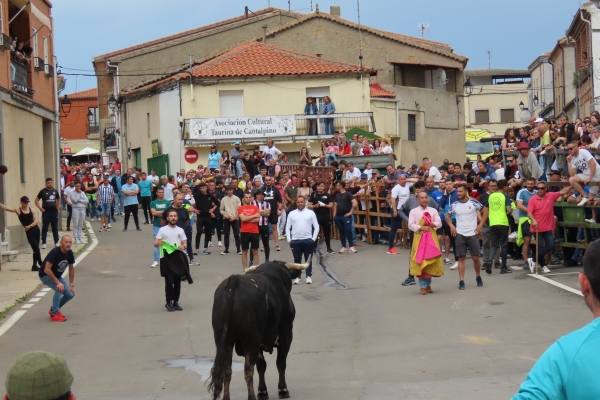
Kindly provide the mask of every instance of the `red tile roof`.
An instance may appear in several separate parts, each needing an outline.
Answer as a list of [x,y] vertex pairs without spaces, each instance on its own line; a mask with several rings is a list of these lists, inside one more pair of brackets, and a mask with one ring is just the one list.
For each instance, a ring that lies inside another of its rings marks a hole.
[[[429,52],[448,57],[454,60],[462,63],[466,65],[468,58],[454,53],[451,47],[447,44],[415,37],[381,30],[362,25],[359,26],[363,32],[367,32],[377,36],[398,42],[408,46],[421,49]],[[271,37],[280,32],[290,29],[307,21],[318,18],[324,19],[355,29],[359,28],[358,24],[340,17],[325,13],[318,12],[309,14],[301,18],[282,27],[273,30],[267,33],[267,37]]]
[[98,97],[98,93],[97,88],[93,88],[91,89],[90,89],[73,93],[67,94],[68,98],[72,100],[81,99],[93,99]]
[[[375,71],[353,65],[330,61],[314,56],[297,53],[260,42],[248,42],[237,46],[211,59],[193,67],[191,73],[197,79],[223,79],[247,77],[317,75],[336,74],[347,74],[364,72],[373,75]],[[146,83],[133,89],[130,93],[156,88],[172,82],[190,78],[190,72],[182,71],[168,77],[154,82]]]
[[370,86],[370,94],[372,98],[378,97],[381,98],[395,98],[396,94],[392,91],[390,91],[384,88],[378,83],[371,83]]
[[267,17],[271,15],[285,15],[298,18],[302,15],[275,8],[266,8],[255,12],[250,11],[249,15],[243,15],[235,17],[197,28],[181,32],[121,49],[100,55],[94,58],[94,62],[101,61],[120,56],[140,50],[159,45],[163,46],[172,46],[172,42],[182,38],[188,40],[189,36],[209,31],[218,28],[222,28],[237,23],[246,21],[253,22],[258,18]]

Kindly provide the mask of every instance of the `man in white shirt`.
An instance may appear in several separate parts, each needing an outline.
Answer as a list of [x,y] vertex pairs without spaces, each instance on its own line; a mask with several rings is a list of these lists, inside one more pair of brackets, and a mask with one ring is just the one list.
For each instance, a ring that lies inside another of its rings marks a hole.
[[[305,261],[310,263],[306,271],[306,277],[305,281],[308,285],[312,283],[312,262],[311,255],[314,251],[319,233],[319,225],[316,215],[313,210],[305,208],[306,202],[304,196],[298,196],[296,200],[296,209],[290,212],[287,217],[286,230],[286,237],[293,254],[294,262],[298,263],[302,263],[302,255]],[[300,278],[296,278],[292,283],[297,284],[300,282]]]
[[433,177],[433,178],[436,183],[440,181],[442,177],[441,173],[438,168],[433,165],[431,160],[428,158],[424,158],[423,161],[423,165],[428,172],[427,175]]
[[391,202],[392,216],[390,230],[388,236],[388,247],[387,254],[394,255],[398,253],[394,245],[397,229],[401,227],[402,221],[401,215],[400,215],[402,208],[410,196],[410,190],[412,183],[407,182],[406,175],[403,174],[398,177],[397,183],[391,191]]
[[[566,146],[570,154],[567,156],[568,168],[570,177],[569,182],[573,188],[575,190],[581,195],[582,199],[578,204],[578,206],[584,206],[589,200],[583,188],[583,186],[592,182],[600,182],[600,169],[595,159],[589,151],[585,149],[579,149],[579,145],[577,141],[573,141]],[[597,185],[592,185],[590,188],[590,195],[596,195],[599,189]]]
[[361,177],[361,173],[359,169],[360,168],[355,167],[353,163],[349,161],[346,165],[346,170],[344,171],[344,175],[343,180],[347,182],[350,182],[354,180],[359,180]]
[[266,148],[264,148],[265,157],[265,161],[270,161],[268,160],[273,159],[276,161],[278,160],[279,156],[283,154],[278,148],[274,146],[274,143],[272,139],[267,139],[267,144]]
[[181,306],[178,304],[180,295],[181,281],[181,277],[177,275],[168,267],[162,265],[165,252],[169,254],[175,249],[179,250],[185,253],[187,244],[187,238],[184,230],[176,225],[178,217],[177,211],[172,209],[167,212],[167,225],[160,228],[155,238],[154,245],[160,248],[161,266],[161,274],[165,280],[165,288],[166,302],[165,307],[169,312],[182,310]]
[[[446,222],[450,228],[451,233],[455,240],[455,250],[458,261],[459,281],[459,290],[465,290],[464,276],[465,274],[465,261],[467,250],[469,250],[474,266],[477,287],[483,287],[483,282],[480,273],[481,268],[479,254],[480,256],[479,234],[482,228],[480,211],[484,206],[476,200],[469,198],[468,190],[466,185],[462,183],[457,185],[457,191],[458,201],[452,203],[451,208],[445,215]],[[456,220],[456,227],[452,222],[452,215]]]

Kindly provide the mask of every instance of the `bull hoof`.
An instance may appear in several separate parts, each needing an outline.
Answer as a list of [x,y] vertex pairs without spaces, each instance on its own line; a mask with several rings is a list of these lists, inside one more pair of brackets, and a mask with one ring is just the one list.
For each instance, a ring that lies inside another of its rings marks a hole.
[[257,399],[260,400],[268,400],[269,398],[269,396],[267,390],[261,391],[259,390],[257,393]]
[[285,399],[290,398],[290,395],[288,389],[280,389],[279,392],[279,398],[281,399]]

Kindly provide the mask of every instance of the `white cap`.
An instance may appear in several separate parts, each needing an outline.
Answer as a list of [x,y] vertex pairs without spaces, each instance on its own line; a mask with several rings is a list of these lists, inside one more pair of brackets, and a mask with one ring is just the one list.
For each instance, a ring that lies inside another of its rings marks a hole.
[[537,124],[544,122],[544,119],[539,117],[537,118],[536,118],[534,122]]

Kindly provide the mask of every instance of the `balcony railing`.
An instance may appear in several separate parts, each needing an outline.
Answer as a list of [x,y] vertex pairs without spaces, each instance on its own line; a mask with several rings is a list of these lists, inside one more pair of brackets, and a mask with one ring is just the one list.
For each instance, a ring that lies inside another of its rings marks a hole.
[[[273,121],[277,120],[288,121],[288,123],[284,123],[286,131],[272,136],[294,140],[298,139],[302,140],[311,138],[322,139],[329,138],[337,131],[347,132],[352,129],[359,129],[371,133],[376,132],[373,112],[349,112],[324,115],[301,115],[303,114],[281,116],[224,117],[192,119],[185,121],[184,134],[183,139],[195,142],[215,142],[233,140],[242,140],[246,142],[254,142],[264,140],[264,135],[259,136],[250,136],[242,133],[238,134],[234,133],[225,135],[221,132],[212,135],[205,132],[216,126],[227,131],[235,130],[247,126],[247,120]],[[295,130],[289,128],[293,123]],[[202,130],[200,135],[195,133]],[[290,119],[294,122],[289,125]]]
[[103,146],[106,152],[113,152],[118,150],[117,134],[117,130],[116,129],[112,127],[107,127],[109,128],[105,128],[103,139]]
[[88,138],[93,139],[99,139],[100,127],[99,125],[88,125],[88,130],[87,134]]
[[20,93],[30,97],[32,96],[34,92],[30,85],[30,71],[29,64],[27,60],[21,60],[16,58],[11,60],[11,85],[13,90]]

